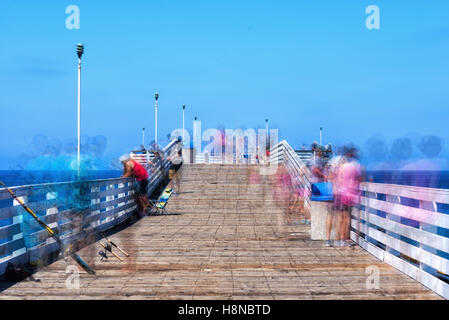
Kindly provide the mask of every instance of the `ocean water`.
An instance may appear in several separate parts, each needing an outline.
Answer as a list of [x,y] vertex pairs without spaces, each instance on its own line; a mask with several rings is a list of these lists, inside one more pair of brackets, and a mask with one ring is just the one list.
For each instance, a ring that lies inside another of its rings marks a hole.
[[424,187],[445,189],[449,189],[449,171],[413,171],[398,170],[394,171],[366,171],[364,180],[372,182],[393,184],[415,186]]
[[[64,171],[20,170],[0,170],[0,181],[3,181],[8,187],[57,182],[77,181],[77,171]],[[117,170],[97,170],[93,171],[82,171],[82,180],[93,180],[113,178],[117,178],[121,176],[122,172]],[[68,190],[61,188],[60,192],[64,200],[62,200],[61,206],[73,207],[69,203],[75,203],[73,197],[73,193]],[[8,198],[0,201],[0,209],[11,206],[12,204],[12,199]],[[11,225],[14,222],[12,218],[0,219],[0,227]],[[13,240],[13,237],[1,238],[0,236],[0,244]],[[25,215],[23,219],[28,219],[32,220],[31,216]],[[25,245],[30,240],[26,237],[24,237]],[[38,226],[33,232],[39,230]],[[23,228],[27,228],[26,223]],[[0,258],[5,257],[0,255]]]
[[[449,189],[449,171],[367,171],[363,180],[379,183],[384,183],[417,186],[435,188]],[[76,171],[43,171],[37,170],[33,171],[29,170],[0,170],[0,181],[2,181],[8,186],[15,186],[54,182],[77,181]],[[90,180],[114,178],[118,178],[123,173],[118,170],[92,170],[83,172],[83,180]]]
[[[50,171],[32,170],[0,170],[0,181],[3,181],[8,187],[16,186],[46,183],[58,182],[77,181],[77,171],[58,171],[54,170]],[[122,172],[118,170],[92,170],[92,171],[83,171],[83,180],[92,180],[113,178],[117,178],[121,176]]]

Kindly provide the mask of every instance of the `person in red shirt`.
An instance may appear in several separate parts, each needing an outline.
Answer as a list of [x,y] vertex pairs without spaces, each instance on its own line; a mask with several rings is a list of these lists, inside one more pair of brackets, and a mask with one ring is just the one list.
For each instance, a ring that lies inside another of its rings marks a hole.
[[150,205],[148,199],[148,186],[149,182],[148,180],[149,176],[147,171],[142,165],[135,161],[131,159],[126,154],[120,158],[120,160],[124,168],[122,177],[133,177],[137,180],[138,186],[137,192],[139,204],[140,213],[143,214],[147,211],[146,210]]

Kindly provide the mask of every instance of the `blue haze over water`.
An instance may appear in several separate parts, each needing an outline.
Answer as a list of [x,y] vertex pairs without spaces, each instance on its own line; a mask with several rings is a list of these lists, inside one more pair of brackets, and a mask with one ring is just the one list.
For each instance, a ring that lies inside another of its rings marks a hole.
[[[77,171],[73,170],[0,170],[0,181],[3,181],[8,187],[49,183],[62,182],[77,181]],[[86,204],[77,194],[77,191],[70,186],[58,186],[58,192],[61,196],[59,205],[61,209],[68,209],[76,207],[81,207]],[[122,172],[118,170],[82,170],[82,180],[95,180],[121,177]],[[29,222],[34,219],[24,212],[18,205],[17,210],[22,210],[24,222],[22,227],[25,234],[30,234],[39,230],[39,226],[30,229]],[[13,218],[0,218],[0,228],[6,226],[13,224]],[[0,201],[0,209],[11,206],[13,201],[12,197]],[[28,247],[35,245],[29,236],[24,236],[25,245]],[[0,238],[0,244],[13,240],[11,236],[6,238]],[[45,214],[45,210],[34,212],[38,215]],[[89,202],[90,204],[90,199],[83,199]]]
[[[0,181],[3,181],[8,187],[16,186],[46,183],[58,182],[77,181],[77,172],[72,170],[0,170]],[[121,177],[122,171],[116,170],[91,170],[89,171],[83,171],[83,180],[94,180],[103,179],[116,178]]]
[[[415,186],[446,189],[449,189],[449,171],[443,171],[417,170],[413,171],[403,170],[369,170],[365,172],[364,180],[379,183],[384,183]],[[73,181],[77,181],[76,171],[70,170],[0,170],[0,181],[2,181],[8,186],[16,186],[46,183]],[[83,180],[93,180],[115,178],[120,177],[122,171],[118,170],[89,170],[83,172]]]

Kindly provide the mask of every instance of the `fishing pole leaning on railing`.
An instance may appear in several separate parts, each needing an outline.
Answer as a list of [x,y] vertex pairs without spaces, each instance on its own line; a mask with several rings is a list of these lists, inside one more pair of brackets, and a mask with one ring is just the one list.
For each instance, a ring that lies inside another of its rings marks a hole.
[[[38,224],[42,226],[49,234],[50,236],[54,238],[59,245],[62,252],[63,249],[63,243],[59,236],[44,222],[26,205],[24,203],[20,198],[15,195],[13,191],[6,186],[1,180],[0,185],[4,187],[17,202],[36,220]],[[95,272],[79,255],[74,252],[69,253],[70,247],[63,252],[64,259],[69,255],[87,272],[90,274],[95,274]]]

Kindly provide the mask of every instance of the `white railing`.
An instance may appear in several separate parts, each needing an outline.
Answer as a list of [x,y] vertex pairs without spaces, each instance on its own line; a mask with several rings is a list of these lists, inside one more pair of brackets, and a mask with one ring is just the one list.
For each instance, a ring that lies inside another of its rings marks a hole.
[[[295,152],[300,159],[306,164],[308,164],[316,160],[316,152],[312,150],[295,150]],[[320,159],[328,160],[328,159],[332,157],[332,152],[330,151],[323,151],[321,156]]]
[[195,164],[257,164],[257,160],[255,155],[248,154],[244,154],[236,155],[234,154],[229,156],[224,154],[220,155],[211,155],[207,153],[196,153]]
[[[131,159],[132,159],[136,161],[145,167],[149,167],[147,165],[149,161],[153,161],[155,157],[154,154],[154,150],[134,150],[136,151],[131,151],[129,155]],[[178,142],[178,140],[173,140],[165,147],[161,150],[165,153],[174,145],[181,142]]]
[[306,162],[311,161],[315,159],[315,156],[314,151],[310,150],[302,150],[300,151],[295,151],[295,152],[300,159],[304,162]]
[[449,286],[447,282],[449,277],[449,245],[449,215],[443,212],[442,207],[449,204],[449,190],[376,183],[361,183],[362,194],[359,207],[353,209],[351,223],[351,238],[361,246],[379,259],[393,266],[447,299],[449,298]]
[[[379,259],[391,265],[416,280],[443,297],[449,299],[449,215],[443,208],[449,208],[449,190],[366,182],[361,184],[361,195],[360,204],[351,212],[351,239]],[[299,184],[310,186],[308,179],[310,173],[304,163],[297,156],[293,156],[294,152],[287,142],[283,141],[271,149],[270,162],[277,163],[283,163],[289,170],[291,176],[296,178]]]
[[[38,215],[40,219],[57,232],[65,246],[72,244],[78,244],[87,238],[94,239],[97,233],[106,231],[122,222],[136,213],[137,204],[135,200],[133,178],[117,178],[97,180],[40,184],[14,187],[10,188],[18,197]],[[6,189],[0,189],[0,201],[3,205],[0,209],[0,259],[0,275],[4,273],[8,263],[27,263],[41,259],[53,252],[60,250],[59,245],[49,235],[21,206],[17,201],[13,199]],[[155,168],[150,172],[148,192],[150,195],[165,180],[170,164],[163,156],[155,164]],[[164,148],[164,153],[168,153],[174,142]]]
[[140,151],[132,151],[130,154],[130,158],[136,161],[142,165],[145,166],[148,162],[153,160],[154,159],[154,155],[152,151],[148,150],[142,150]]
[[311,173],[307,166],[304,163],[297,155],[295,151],[291,147],[285,140],[284,140],[279,143],[271,148],[270,153],[270,164],[283,164],[287,169],[292,180],[293,185],[300,188],[304,191],[304,202],[308,209],[310,209],[310,205],[311,185],[310,181]]

